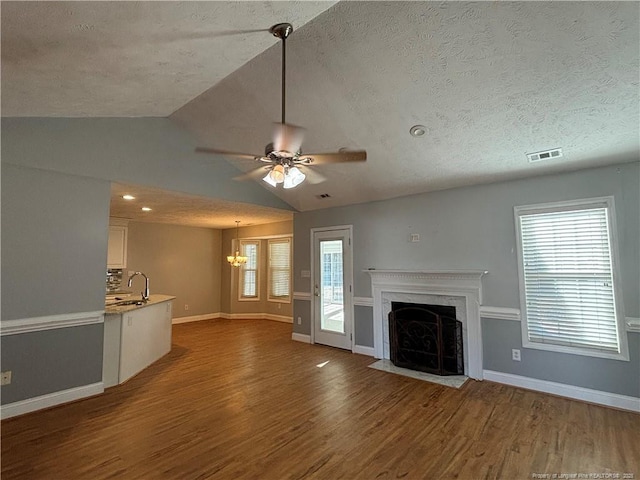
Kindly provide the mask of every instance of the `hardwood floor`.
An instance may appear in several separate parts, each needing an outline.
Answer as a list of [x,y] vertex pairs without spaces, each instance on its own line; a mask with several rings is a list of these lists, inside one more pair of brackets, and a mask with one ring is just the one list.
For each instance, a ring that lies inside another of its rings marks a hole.
[[374,359],[326,347],[305,345],[291,340],[291,325],[268,321],[216,320],[174,326],[172,352],[132,379],[95,397],[1,422],[2,479],[239,479],[484,479],[532,479],[534,474],[575,474],[596,475],[608,473],[640,477],[640,415],[587,404],[492,383],[468,381],[460,391],[367,368]]

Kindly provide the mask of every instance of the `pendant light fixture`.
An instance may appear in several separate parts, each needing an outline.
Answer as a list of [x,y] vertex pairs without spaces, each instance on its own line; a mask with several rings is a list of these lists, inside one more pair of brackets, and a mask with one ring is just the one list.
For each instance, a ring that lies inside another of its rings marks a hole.
[[231,266],[235,267],[239,267],[243,265],[248,261],[248,257],[240,255],[240,251],[239,250],[240,246],[239,241],[239,223],[241,222],[236,220],[236,241],[237,247],[234,255],[227,256],[227,260]]

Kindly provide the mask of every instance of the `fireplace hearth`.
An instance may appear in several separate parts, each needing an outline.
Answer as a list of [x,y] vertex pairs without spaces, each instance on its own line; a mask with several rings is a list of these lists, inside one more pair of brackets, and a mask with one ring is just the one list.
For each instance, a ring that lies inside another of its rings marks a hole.
[[455,319],[455,307],[442,305],[427,305],[398,302],[392,302],[392,309],[389,315],[389,337],[391,362],[398,367],[425,372],[442,376],[464,374],[463,344],[463,323]]

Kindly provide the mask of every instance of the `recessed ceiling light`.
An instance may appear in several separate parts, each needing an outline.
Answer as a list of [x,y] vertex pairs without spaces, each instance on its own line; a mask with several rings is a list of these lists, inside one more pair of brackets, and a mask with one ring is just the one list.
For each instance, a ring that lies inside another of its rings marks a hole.
[[424,135],[426,132],[426,127],[422,125],[414,125],[410,130],[410,134],[415,137],[419,137]]
[[149,207],[145,207],[147,206],[143,207],[142,206],[141,210],[147,212],[153,210]]
[[134,200],[135,198],[134,196],[127,194],[126,194],[121,197],[125,200]]

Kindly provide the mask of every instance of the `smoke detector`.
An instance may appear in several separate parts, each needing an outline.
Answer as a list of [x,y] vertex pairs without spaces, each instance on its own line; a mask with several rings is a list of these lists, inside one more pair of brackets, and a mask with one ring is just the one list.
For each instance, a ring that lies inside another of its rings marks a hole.
[[556,148],[554,149],[526,154],[528,158],[529,163],[534,163],[540,161],[556,158],[559,158],[563,156],[561,148]]
[[427,129],[424,125],[415,125],[410,128],[410,134],[414,137],[418,137],[422,136],[426,133]]

